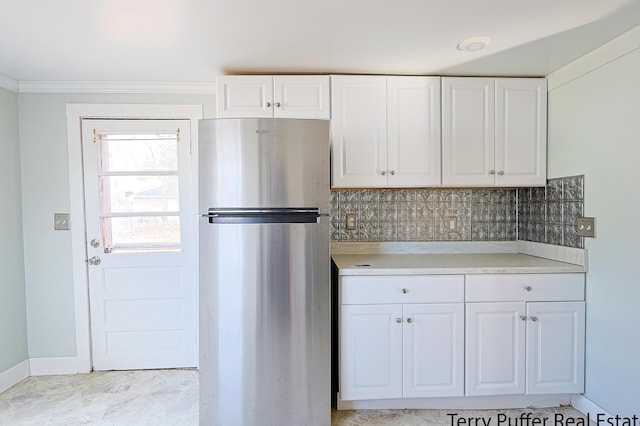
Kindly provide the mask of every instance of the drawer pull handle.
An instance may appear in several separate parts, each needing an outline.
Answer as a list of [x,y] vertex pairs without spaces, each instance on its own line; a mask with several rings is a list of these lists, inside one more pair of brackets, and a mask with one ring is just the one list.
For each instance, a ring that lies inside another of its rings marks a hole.
[[412,323],[413,322],[412,318],[407,318],[407,323]]
[[533,317],[532,315],[531,320],[535,322],[538,321],[538,317],[534,316]]
[[526,321],[527,319],[527,317],[523,315],[521,317],[520,315],[520,319],[523,321]]
[[530,286],[526,286],[524,287],[526,291],[532,291],[532,287]]
[[405,288],[402,289],[403,294],[405,294],[409,293],[409,289]]
[[402,319],[400,318],[396,318],[396,323],[402,323]]

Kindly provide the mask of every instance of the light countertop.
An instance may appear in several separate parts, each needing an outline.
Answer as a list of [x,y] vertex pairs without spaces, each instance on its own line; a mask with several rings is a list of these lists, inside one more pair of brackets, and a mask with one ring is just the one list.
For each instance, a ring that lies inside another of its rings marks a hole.
[[391,275],[438,274],[523,273],[580,273],[585,272],[585,266],[518,253],[460,253],[458,254],[333,254],[332,257],[339,270],[339,275]]

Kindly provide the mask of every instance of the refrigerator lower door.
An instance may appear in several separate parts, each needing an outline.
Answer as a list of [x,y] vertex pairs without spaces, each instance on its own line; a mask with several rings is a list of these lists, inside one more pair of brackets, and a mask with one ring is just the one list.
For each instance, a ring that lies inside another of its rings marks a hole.
[[330,425],[330,296],[328,223],[326,219],[316,223],[273,224],[210,224],[204,217],[201,221],[200,244],[200,424],[229,426],[278,425]]

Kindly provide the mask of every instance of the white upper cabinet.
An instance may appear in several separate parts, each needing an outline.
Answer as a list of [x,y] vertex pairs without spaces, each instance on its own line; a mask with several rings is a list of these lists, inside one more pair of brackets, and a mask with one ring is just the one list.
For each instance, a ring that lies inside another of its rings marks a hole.
[[282,76],[221,76],[217,78],[217,109],[219,118],[272,118],[330,119],[330,76],[309,75],[289,76]]
[[442,124],[442,184],[448,186],[541,186],[546,184],[546,78],[489,78],[443,77]]
[[540,78],[533,79],[521,78],[496,79],[496,184],[503,186],[544,186],[546,182],[547,117],[547,88],[546,79]]
[[440,186],[440,77],[336,76],[332,76],[332,187],[389,187]]
[[391,186],[405,187],[410,186],[431,186],[440,184],[440,156],[440,77],[387,77],[387,154],[388,182]]

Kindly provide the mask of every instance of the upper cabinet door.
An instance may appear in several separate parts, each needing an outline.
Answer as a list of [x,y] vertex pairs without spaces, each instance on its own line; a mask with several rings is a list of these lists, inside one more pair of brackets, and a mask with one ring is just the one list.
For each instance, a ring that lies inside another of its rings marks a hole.
[[440,77],[387,77],[387,150],[388,186],[406,187],[411,186],[436,186],[441,184],[440,121]]
[[496,80],[496,184],[503,186],[544,186],[546,182],[547,114],[547,84],[544,78],[509,78]]
[[446,77],[442,79],[442,168],[442,184],[448,186],[492,186],[495,182],[494,148],[495,144],[495,79],[487,78]]
[[273,81],[271,76],[219,76],[217,79],[217,118],[267,118],[273,116]]
[[331,134],[332,138],[332,187],[383,187],[387,185],[386,142],[386,77],[368,76],[341,76],[332,76],[331,82],[332,86],[331,108],[332,112]]
[[274,117],[281,118],[322,119],[330,119],[330,80],[329,76],[322,76],[305,75],[301,76],[273,76],[274,88]]

